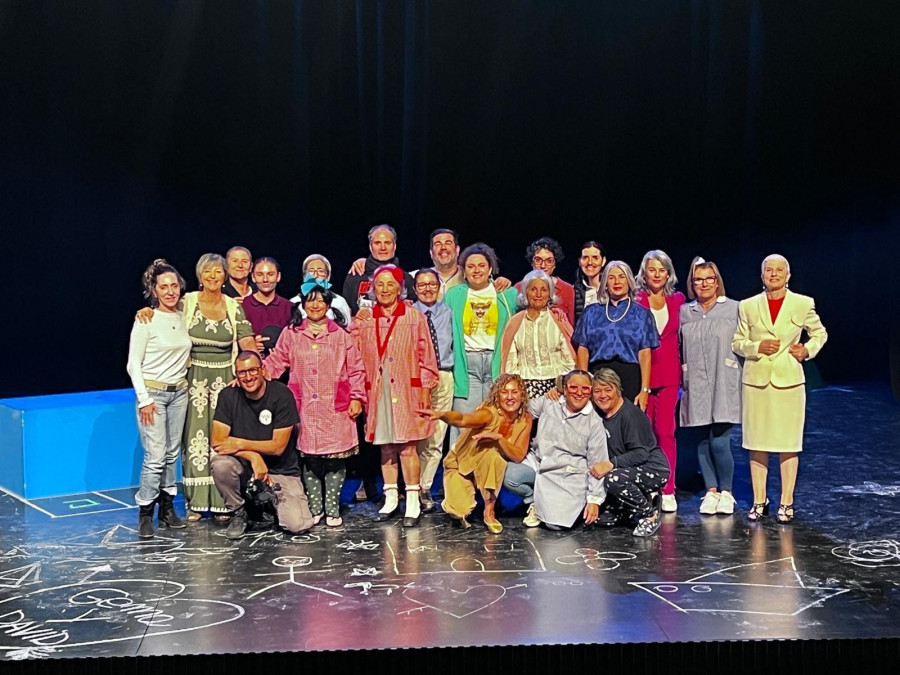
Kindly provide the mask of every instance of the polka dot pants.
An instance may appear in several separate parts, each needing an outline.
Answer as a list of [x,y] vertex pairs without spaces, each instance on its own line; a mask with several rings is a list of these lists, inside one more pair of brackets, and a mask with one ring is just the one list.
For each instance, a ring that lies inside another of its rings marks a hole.
[[328,517],[340,517],[340,495],[346,476],[346,460],[307,455],[303,455],[302,476],[309,502],[310,511],[315,515],[319,515],[324,511]]
[[[651,515],[653,511],[653,505],[648,497],[652,493],[658,491],[665,485],[668,478],[667,472],[648,471],[640,467],[626,467],[612,470],[606,477],[607,498],[601,508],[600,524],[613,524],[618,521],[633,517],[642,518]],[[607,523],[607,518],[613,522]]]

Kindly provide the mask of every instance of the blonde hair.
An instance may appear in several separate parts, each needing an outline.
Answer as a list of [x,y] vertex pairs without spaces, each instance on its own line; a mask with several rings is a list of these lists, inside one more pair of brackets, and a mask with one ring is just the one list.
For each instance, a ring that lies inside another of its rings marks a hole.
[[202,276],[203,272],[216,266],[221,267],[227,275],[227,261],[220,255],[216,253],[206,253],[200,257],[195,267],[195,272],[200,287],[202,290]]
[[486,398],[478,408],[492,407],[496,409],[500,409],[500,392],[509,382],[515,382],[520,389],[522,396],[522,401],[519,409],[517,413],[517,419],[522,417],[527,412],[528,404],[528,393],[523,379],[518,374],[503,373],[493,383]]

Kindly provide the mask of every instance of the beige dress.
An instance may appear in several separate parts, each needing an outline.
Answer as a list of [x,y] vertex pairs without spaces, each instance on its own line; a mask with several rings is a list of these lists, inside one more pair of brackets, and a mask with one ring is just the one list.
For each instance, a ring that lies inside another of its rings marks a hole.
[[[458,517],[466,517],[476,507],[475,494],[476,489],[498,492],[502,486],[506,468],[507,460],[500,449],[499,442],[480,443],[471,438],[483,431],[499,432],[504,420],[503,414],[493,408],[487,408],[492,414],[492,419],[485,427],[474,429],[463,429],[444,461],[444,488],[445,498],[441,506],[445,512]],[[522,437],[527,431],[531,417],[527,412],[513,422],[505,438],[515,445],[521,445]]]

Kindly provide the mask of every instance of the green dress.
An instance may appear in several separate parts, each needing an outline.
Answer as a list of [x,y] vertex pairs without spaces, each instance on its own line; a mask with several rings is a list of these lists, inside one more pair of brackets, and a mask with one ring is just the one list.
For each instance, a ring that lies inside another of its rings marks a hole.
[[228,317],[219,321],[204,318],[198,305],[188,321],[188,332],[192,342],[191,359],[192,363],[187,375],[189,386],[190,403],[185,427],[183,473],[185,502],[189,509],[198,512],[228,513],[223,499],[215,486],[210,471],[210,462],[213,452],[210,445],[212,423],[219,393],[233,378],[233,350],[235,341],[253,335],[252,327],[246,318],[242,308],[237,308],[234,327]]

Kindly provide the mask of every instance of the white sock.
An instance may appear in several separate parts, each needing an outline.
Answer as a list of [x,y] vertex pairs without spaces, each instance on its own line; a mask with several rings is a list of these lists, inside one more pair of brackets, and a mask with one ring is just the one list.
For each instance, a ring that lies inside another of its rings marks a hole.
[[384,506],[378,512],[388,514],[397,509],[399,502],[397,484],[384,484],[383,488],[384,492],[385,500]]
[[406,490],[406,504],[405,517],[412,518],[417,518],[421,514],[419,495],[420,489],[420,485],[407,485]]

